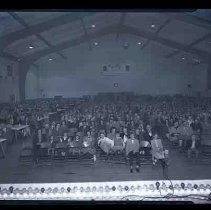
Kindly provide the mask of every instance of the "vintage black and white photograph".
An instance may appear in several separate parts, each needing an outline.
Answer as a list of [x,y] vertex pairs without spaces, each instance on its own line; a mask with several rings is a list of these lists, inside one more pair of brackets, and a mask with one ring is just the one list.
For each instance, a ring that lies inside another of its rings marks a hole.
[[[101,199],[100,191],[105,194],[104,190],[116,199],[134,195],[136,200],[141,195],[161,196],[165,195],[174,196],[185,193],[194,194],[202,203],[211,198],[211,57],[211,9],[199,9],[192,12],[126,11],[33,11],[0,11],[0,199],[31,198],[37,193],[41,196],[58,197],[65,194],[66,198],[90,199],[89,192],[98,192],[95,196]],[[98,183],[89,187],[87,183]],[[84,193],[82,198],[79,192]]]

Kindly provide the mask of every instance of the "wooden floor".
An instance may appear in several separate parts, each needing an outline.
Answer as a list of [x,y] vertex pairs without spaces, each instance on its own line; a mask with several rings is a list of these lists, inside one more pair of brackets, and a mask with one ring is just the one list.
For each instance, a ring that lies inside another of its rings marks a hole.
[[[18,158],[20,154],[21,148],[21,143],[17,143],[10,146],[7,151],[5,159],[0,159],[0,183],[27,183],[70,182],[81,182],[104,181],[124,181],[147,180],[156,180],[163,179],[163,172],[161,166],[143,165],[141,168],[140,173],[134,172],[132,175],[129,171],[129,166],[126,164],[118,164],[105,162],[98,159],[95,164],[91,165],[85,162],[67,163],[56,163],[52,165],[32,165],[34,164],[27,165],[20,162]],[[192,163],[188,162],[184,154],[180,154],[177,150],[173,148],[169,148],[170,152],[169,160],[168,175],[169,179],[211,179],[211,164],[202,164]]]

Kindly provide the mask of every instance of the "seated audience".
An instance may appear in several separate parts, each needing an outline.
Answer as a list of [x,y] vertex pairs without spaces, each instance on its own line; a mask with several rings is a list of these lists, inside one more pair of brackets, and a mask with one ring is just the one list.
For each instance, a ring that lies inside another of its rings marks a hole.
[[[91,100],[88,99],[83,101],[69,99],[55,100],[57,99],[41,100],[27,100],[23,103],[9,104],[1,105],[0,114],[0,119],[4,126],[10,123],[11,126],[19,123],[24,124],[28,124],[30,128],[31,136],[36,138],[36,142],[47,142],[53,137],[55,146],[61,140],[65,142],[68,135],[68,147],[76,147],[83,148],[91,143],[91,139],[96,139],[100,135],[99,143],[102,150],[107,154],[118,151],[124,151],[124,146],[130,138],[129,134],[131,130],[135,130],[135,137],[139,142],[141,152],[142,150],[150,155],[151,151],[151,142],[156,132],[164,142],[167,138],[171,141],[179,145],[180,148],[187,149],[187,154],[198,154],[201,138],[204,133],[202,125],[209,125],[211,121],[211,106],[210,99],[204,97],[199,100],[197,97],[193,97],[183,96],[179,97],[173,96],[137,96],[132,97],[127,100],[128,97],[118,96],[118,100],[114,100],[111,96],[102,96],[98,95]],[[46,126],[45,120],[36,120],[44,117],[49,117],[49,121]],[[15,133],[10,129],[10,136],[6,137],[11,140]],[[59,110],[54,117],[47,113]],[[96,141],[92,147],[98,146]],[[105,134],[101,135],[102,131]],[[91,137],[89,131],[91,131]]]

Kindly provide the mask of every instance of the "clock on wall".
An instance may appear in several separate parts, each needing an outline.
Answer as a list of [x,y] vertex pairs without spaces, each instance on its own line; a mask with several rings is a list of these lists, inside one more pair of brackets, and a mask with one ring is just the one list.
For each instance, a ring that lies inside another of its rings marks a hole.
[[118,83],[114,83],[114,87],[117,88],[118,87]]

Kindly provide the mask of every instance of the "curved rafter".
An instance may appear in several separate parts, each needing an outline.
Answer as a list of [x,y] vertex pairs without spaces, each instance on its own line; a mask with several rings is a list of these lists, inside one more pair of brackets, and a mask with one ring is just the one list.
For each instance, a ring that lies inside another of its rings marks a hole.
[[[79,20],[83,20],[84,17],[97,14],[92,12],[88,13],[89,12],[74,12],[69,14],[58,17],[42,23],[31,26],[28,26],[24,29],[11,33],[0,38],[0,55],[7,56],[4,52],[1,52],[6,47],[13,42],[17,40],[34,34],[38,34],[42,32],[61,25]],[[181,44],[167,39],[151,33],[128,26],[123,26],[125,25],[121,24],[114,30],[118,30],[118,34],[121,33],[126,33],[140,36],[147,39],[149,43],[149,41],[154,41],[175,49],[174,53],[169,55],[170,57],[182,51],[188,53],[197,55],[198,57],[206,60],[210,58],[210,54],[202,50],[195,49],[193,45],[185,46]],[[81,36],[79,38],[72,40],[56,45],[52,45],[50,49],[40,51],[28,56],[22,58],[20,59],[31,61],[35,61],[41,57],[55,52],[59,54],[59,49],[64,49],[69,48],[78,44],[80,44],[79,41],[86,42]],[[193,17],[190,15],[178,13],[164,13],[167,17],[167,21],[161,29],[167,25],[169,21],[168,18],[176,19],[187,23],[196,25],[207,29],[211,29],[211,25],[206,21],[204,21],[196,17]],[[114,26],[110,26],[105,28],[105,30],[108,29],[108,32],[105,32],[103,28],[90,36],[90,37],[85,34],[88,42],[93,38],[97,38],[104,34],[117,33],[112,31]],[[197,40],[198,43],[201,39]]]
[[[142,30],[129,26],[124,26],[122,25],[119,29],[121,34],[130,34],[143,37],[143,38],[147,38],[148,40],[156,42],[174,49],[182,51],[185,51],[186,53],[193,54],[197,55],[198,57],[206,60],[210,60],[211,56],[211,54],[208,53],[198,49],[196,49],[190,46],[191,47],[184,46],[184,45],[159,36],[159,35],[155,36],[153,33]],[[87,42],[87,37],[81,36],[81,37],[71,40],[55,45],[53,49],[45,49],[43,50],[27,56],[22,59],[23,60],[33,63],[34,62],[42,57],[47,56],[45,55],[51,54],[57,51],[59,51],[76,46],[82,43]],[[89,40],[90,40],[104,36],[110,34],[116,33],[116,25],[112,25],[114,26],[109,26],[101,29],[94,33],[89,35]]]
[[36,34],[38,34],[56,27],[79,20],[82,18],[96,14],[95,12],[75,12],[68,14],[60,16],[61,17],[54,18],[48,21],[40,23],[35,25],[29,26],[21,30],[16,31],[3,36],[4,37],[0,37],[0,51],[2,51],[9,45],[14,42],[18,40],[23,39],[29,36]]

